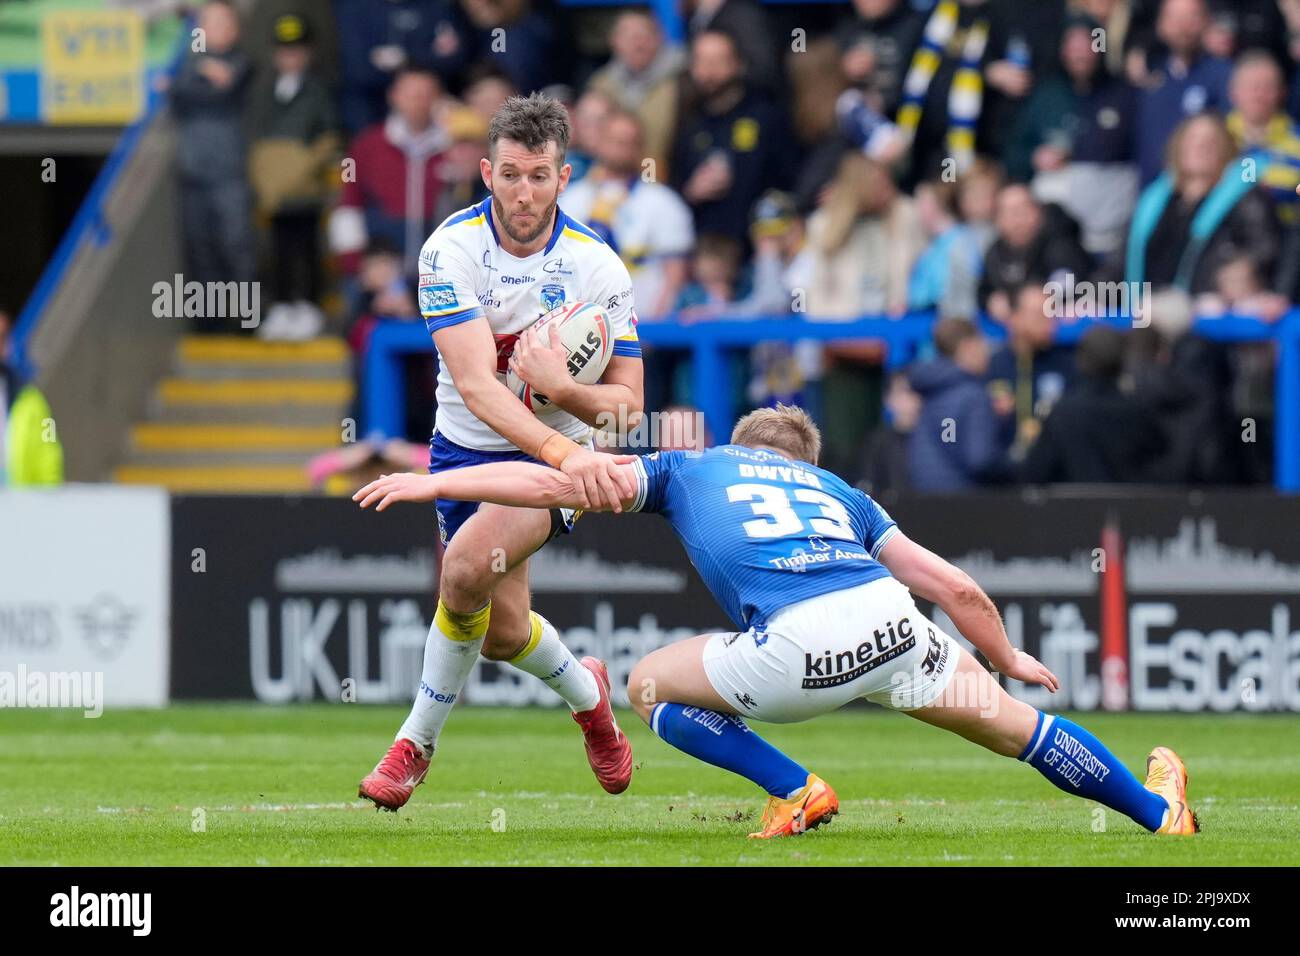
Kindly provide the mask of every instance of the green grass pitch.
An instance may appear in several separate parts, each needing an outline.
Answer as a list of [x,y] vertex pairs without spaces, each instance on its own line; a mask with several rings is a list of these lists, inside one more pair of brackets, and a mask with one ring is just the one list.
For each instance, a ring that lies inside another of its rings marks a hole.
[[1153,838],[1124,817],[1059,792],[1032,769],[895,714],[854,708],[802,725],[757,728],[836,787],[842,810],[832,825],[791,840],[747,841],[764,800],[747,781],[701,764],[658,741],[627,711],[620,718],[633,740],[637,769],[630,790],[616,798],[602,793],[587,767],[578,729],[564,711],[459,708],[450,721],[429,777],[401,813],[380,813],[356,798],[356,784],[380,756],[405,711],[356,705],[295,706],[183,705],[160,711],[110,711],[95,720],[67,711],[7,710],[0,733],[0,865],[403,865],[622,864],[629,865],[836,864],[863,865],[1295,865],[1300,863],[1300,716],[1084,715],[1079,719],[1141,775],[1146,752],[1155,744],[1171,745],[1187,760],[1191,801],[1205,827],[1197,839]]

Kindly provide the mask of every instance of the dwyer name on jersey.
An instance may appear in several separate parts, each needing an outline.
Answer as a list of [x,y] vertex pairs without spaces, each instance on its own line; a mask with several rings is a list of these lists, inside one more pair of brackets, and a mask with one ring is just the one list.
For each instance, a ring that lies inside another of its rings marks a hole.
[[668,519],[697,571],[717,602],[742,629],[761,627],[781,609],[830,592],[847,590],[891,575],[879,561],[880,550],[899,531],[894,521],[879,503],[826,470],[765,450],[725,444],[702,452],[682,451],[659,452],[635,459],[638,490],[627,511],[659,514]]
[[[488,197],[478,204],[451,215],[426,241],[419,257],[419,308],[430,332],[485,316],[497,343],[497,376],[504,384],[509,360],[519,335],[543,315],[566,303],[592,302],[604,309],[609,319],[615,356],[640,357],[630,275],[620,259],[595,233],[557,208],[555,227],[545,248],[526,258],[518,258],[505,251],[499,243]],[[436,431],[450,441],[467,448],[486,451],[512,451],[516,447],[478,419],[468,410],[444,362],[439,362]],[[536,413],[540,421],[571,439],[583,444],[590,433],[590,425],[555,406]]]

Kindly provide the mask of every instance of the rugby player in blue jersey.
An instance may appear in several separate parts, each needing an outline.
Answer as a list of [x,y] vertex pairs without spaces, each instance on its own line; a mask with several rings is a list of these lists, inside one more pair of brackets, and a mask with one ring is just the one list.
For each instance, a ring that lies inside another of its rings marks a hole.
[[[1093,734],[1062,716],[1048,715],[1010,696],[975,658],[916,609],[910,591],[938,605],[995,670],[1013,679],[1058,690],[1058,679],[1034,657],[1010,646],[997,607],[967,574],[906,537],[882,507],[865,494],[816,466],[821,442],[817,427],[802,409],[780,406],[753,411],[736,425],[729,444],[700,452],[669,452],[617,458],[635,481],[636,493],[622,503],[626,510],[658,513],[669,520],[706,585],[740,629],[683,640],[649,654],[634,667],[627,686],[631,705],[657,736],[694,757],[744,776],[770,795],[756,838],[795,835],[827,821],[839,811],[831,786],[752,732],[743,718],[779,723],[807,720],[861,697],[956,733],[999,754],[1029,763],[1066,793],[1098,801],[1154,832],[1190,835],[1200,828],[1186,801],[1187,770],[1174,752],[1159,746],[1149,754],[1144,785]],[[529,508],[572,507],[579,498],[571,478],[556,469],[505,461],[431,475],[385,475],[360,490],[354,499],[382,510],[395,501],[476,500]]]

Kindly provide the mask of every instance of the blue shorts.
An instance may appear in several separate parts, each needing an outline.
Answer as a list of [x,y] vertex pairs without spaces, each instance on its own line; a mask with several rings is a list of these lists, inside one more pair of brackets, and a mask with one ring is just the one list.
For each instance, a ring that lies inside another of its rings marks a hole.
[[[536,459],[519,450],[494,452],[470,449],[450,441],[435,431],[431,439],[429,473],[434,474],[447,470],[494,462],[515,461],[541,464]],[[480,502],[439,499],[435,502],[441,543],[445,547],[458,530],[478,509]],[[571,509],[552,509],[552,537],[562,533],[569,533],[579,513]]]

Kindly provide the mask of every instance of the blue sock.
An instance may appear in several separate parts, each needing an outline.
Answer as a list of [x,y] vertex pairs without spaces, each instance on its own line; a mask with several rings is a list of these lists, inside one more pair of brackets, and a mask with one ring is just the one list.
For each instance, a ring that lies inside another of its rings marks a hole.
[[676,748],[707,763],[746,777],[773,796],[784,799],[805,786],[809,775],[806,770],[753,732],[741,718],[701,708],[672,703],[658,703],[651,713],[650,727],[655,734]]
[[1168,806],[1163,797],[1150,791],[1092,734],[1065,718],[1039,712],[1034,735],[1018,759],[1030,764],[1061,790],[1071,794],[1096,801],[1126,815],[1150,831],[1158,830]]

